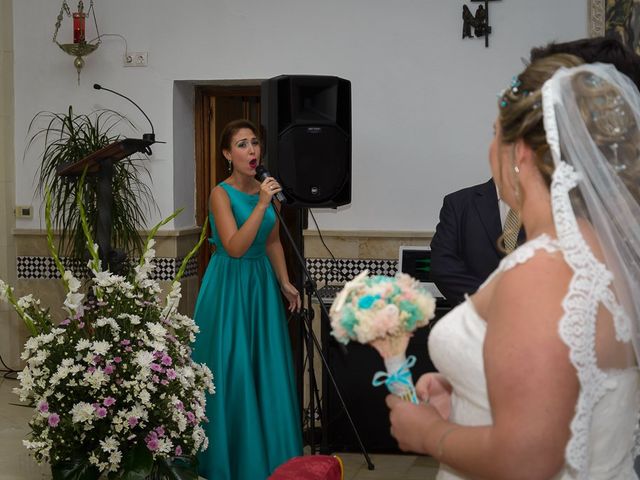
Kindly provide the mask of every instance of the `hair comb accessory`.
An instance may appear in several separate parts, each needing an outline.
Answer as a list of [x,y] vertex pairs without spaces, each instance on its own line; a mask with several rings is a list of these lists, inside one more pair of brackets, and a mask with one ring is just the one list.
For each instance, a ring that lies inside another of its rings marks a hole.
[[510,85],[512,93],[517,94],[518,92],[518,90],[522,83],[517,76],[513,76],[511,81],[511,85]]
[[[499,103],[500,108],[505,108],[510,104],[508,96],[509,89],[512,95],[521,95],[522,99],[527,97],[532,93],[528,90],[519,90],[522,85],[522,81],[517,76],[513,76],[511,80],[509,88],[503,90],[497,95],[500,100]],[[540,106],[539,102],[538,104],[533,106],[534,109]]]

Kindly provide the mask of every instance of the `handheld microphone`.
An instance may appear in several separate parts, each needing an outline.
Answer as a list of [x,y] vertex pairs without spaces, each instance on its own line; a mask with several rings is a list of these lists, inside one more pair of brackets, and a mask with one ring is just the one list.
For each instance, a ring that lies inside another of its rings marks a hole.
[[[256,168],[256,173],[254,178],[262,183],[266,178],[272,176],[268,171],[263,165],[258,165]],[[273,196],[281,203],[286,203],[286,198],[282,192],[278,192]]]
[[99,84],[94,84],[93,88],[97,90],[104,90],[110,92],[123,98],[127,100],[137,107],[147,120],[150,124],[152,133],[146,133],[142,135],[143,140],[147,140],[155,144],[155,136],[153,124],[141,107],[128,97],[122,94],[110,89],[103,87]]

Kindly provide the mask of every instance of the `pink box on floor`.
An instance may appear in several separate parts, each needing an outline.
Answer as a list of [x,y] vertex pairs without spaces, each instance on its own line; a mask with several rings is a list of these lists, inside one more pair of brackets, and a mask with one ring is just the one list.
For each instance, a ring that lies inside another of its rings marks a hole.
[[267,480],[343,480],[343,467],[342,462],[339,457],[335,456],[321,455],[311,455],[307,456],[301,456],[293,458],[278,467]]

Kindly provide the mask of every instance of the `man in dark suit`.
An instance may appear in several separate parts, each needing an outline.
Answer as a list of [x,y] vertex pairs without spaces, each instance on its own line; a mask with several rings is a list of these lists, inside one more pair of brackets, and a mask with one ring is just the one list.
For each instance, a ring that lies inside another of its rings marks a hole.
[[453,305],[460,303],[466,294],[472,294],[497,266],[504,253],[498,249],[497,241],[502,233],[502,225],[497,191],[493,178],[485,183],[465,188],[445,196],[435,234],[431,242],[431,279],[449,302]]
[[[502,225],[505,208],[499,202],[496,188],[492,179],[487,182],[460,190],[445,196],[440,215],[440,221],[436,228],[436,232],[431,242],[431,277],[438,288],[451,304],[459,304],[464,298],[464,294],[472,294],[498,265],[499,261],[504,255],[497,246],[497,241],[502,233]],[[580,57],[587,63],[600,62],[613,64],[619,71],[629,76],[640,89],[640,57],[631,49],[612,38],[596,37],[561,43],[550,43],[545,46],[532,49],[530,56],[532,61],[559,53],[569,53]],[[518,242],[524,242],[524,233],[521,229]]]

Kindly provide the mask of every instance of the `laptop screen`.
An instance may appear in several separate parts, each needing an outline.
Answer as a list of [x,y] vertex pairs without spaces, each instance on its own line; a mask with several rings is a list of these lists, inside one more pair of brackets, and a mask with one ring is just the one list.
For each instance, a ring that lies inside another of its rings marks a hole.
[[400,246],[399,253],[399,258],[398,271],[409,275],[416,279],[429,291],[436,297],[444,297],[431,280],[431,250],[429,246]]

